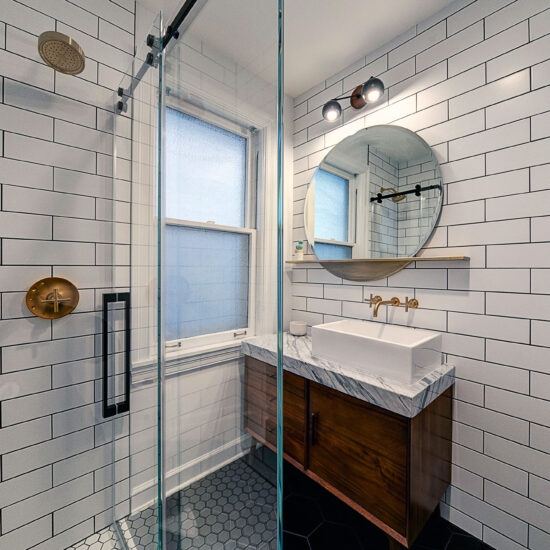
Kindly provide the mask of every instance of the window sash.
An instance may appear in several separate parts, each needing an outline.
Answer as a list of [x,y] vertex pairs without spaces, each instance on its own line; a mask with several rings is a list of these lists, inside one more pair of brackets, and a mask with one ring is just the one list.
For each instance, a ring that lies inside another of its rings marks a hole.
[[253,177],[255,168],[257,149],[253,146],[252,139],[253,133],[256,129],[230,120],[212,112],[204,111],[200,108],[190,103],[181,100],[172,96],[168,96],[167,100],[167,107],[181,112],[232,133],[245,138],[246,142],[245,207],[245,227],[255,227],[256,215],[256,207],[257,183]]
[[330,165],[323,165],[320,169],[326,172],[347,180],[348,184],[348,224],[347,229],[348,237],[348,241],[340,241],[336,239],[328,239],[314,238],[316,242],[320,242],[328,244],[341,244],[347,246],[355,246],[356,226],[357,179],[355,175],[349,173]]
[[165,349],[168,357],[184,355],[190,351],[198,352],[200,348],[232,343],[254,335],[255,330],[256,250],[256,208],[257,184],[255,171],[258,151],[253,142],[253,133],[255,129],[242,125],[211,112],[206,112],[191,104],[174,97],[168,97],[167,106],[218,127],[246,138],[246,173],[244,205],[245,209],[245,227],[229,226],[208,222],[198,222],[190,220],[171,218],[166,218],[165,224],[184,227],[215,230],[249,235],[249,278],[248,301],[248,327],[236,327],[232,330],[173,340],[165,342]]
[[351,241],[341,241],[334,239],[322,239],[316,238],[314,243],[319,243],[326,244],[344,246],[351,247],[355,246],[355,242]]
[[229,342],[237,342],[255,334],[255,319],[256,255],[256,229],[220,225],[208,222],[196,222],[171,218],[167,218],[165,223],[167,225],[243,234],[249,235],[249,277],[248,300],[248,327],[236,327],[230,330],[167,341],[165,345],[167,356],[171,357],[196,348],[206,347]]

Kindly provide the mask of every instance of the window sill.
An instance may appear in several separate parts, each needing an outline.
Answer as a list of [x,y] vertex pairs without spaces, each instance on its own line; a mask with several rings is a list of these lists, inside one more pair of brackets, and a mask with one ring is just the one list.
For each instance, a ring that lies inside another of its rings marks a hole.
[[165,357],[167,361],[171,361],[184,358],[189,358],[197,355],[201,355],[207,353],[240,347],[241,343],[244,339],[226,341],[190,348],[167,352]]
[[[237,359],[241,356],[235,353],[240,346],[243,339],[236,341],[233,340],[211,344],[182,351],[172,352],[166,355],[165,374],[167,378],[175,376],[200,368]],[[148,360],[143,360],[132,364],[132,386],[134,387],[158,381],[157,370],[158,365],[155,359]],[[222,352],[218,356],[214,355],[218,352]],[[224,350],[228,355],[223,354]]]

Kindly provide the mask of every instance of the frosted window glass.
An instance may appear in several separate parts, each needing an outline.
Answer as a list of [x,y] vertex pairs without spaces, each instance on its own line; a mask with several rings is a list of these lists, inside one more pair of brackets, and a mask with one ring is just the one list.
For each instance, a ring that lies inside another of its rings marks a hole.
[[166,226],[166,337],[167,341],[248,327],[249,252],[249,235],[209,229],[204,229],[176,226]]
[[333,239],[339,241],[348,241],[349,192],[349,183],[347,179],[341,177],[321,169],[319,169],[315,176],[315,225],[314,232],[315,238],[322,239]]
[[203,222],[213,221],[217,224],[241,227],[245,226],[247,142],[245,138],[174,109],[166,109],[166,212],[168,217]]
[[314,248],[316,256],[321,260],[326,259],[352,259],[352,250],[351,246],[340,245],[324,243],[316,243]]

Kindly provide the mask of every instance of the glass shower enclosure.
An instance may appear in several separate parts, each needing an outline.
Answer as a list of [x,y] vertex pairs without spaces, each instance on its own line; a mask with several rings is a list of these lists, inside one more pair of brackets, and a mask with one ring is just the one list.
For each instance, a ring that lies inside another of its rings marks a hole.
[[[278,523],[282,506],[282,460],[271,450],[282,437],[282,424],[275,422],[268,426],[273,446],[252,439],[247,430],[244,361],[241,340],[257,334],[274,333],[282,326],[281,300],[282,238],[282,94],[281,1],[186,0],[174,18],[160,14],[136,54],[131,71],[120,85],[116,100],[114,187],[123,171],[131,171],[131,230],[129,294],[111,296],[104,305],[104,401],[106,407],[129,426],[125,445],[117,445],[117,430],[112,429],[113,524],[124,547],[142,549],[270,549],[278,547]],[[260,388],[273,403],[275,418],[283,416],[276,391],[282,387],[282,368],[280,364],[271,390]],[[131,134],[131,162],[122,153]],[[130,346],[128,369],[121,357]]]

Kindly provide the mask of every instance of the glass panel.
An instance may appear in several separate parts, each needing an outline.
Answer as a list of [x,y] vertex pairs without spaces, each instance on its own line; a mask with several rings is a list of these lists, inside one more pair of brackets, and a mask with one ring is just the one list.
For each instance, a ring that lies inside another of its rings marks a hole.
[[[126,227],[123,244],[113,248],[117,258],[113,262],[116,279],[123,275],[123,281],[107,292],[130,291],[130,343],[131,347],[130,362],[131,376],[129,413],[115,414],[111,434],[114,461],[111,475],[115,483],[115,525],[123,549],[151,545],[155,550],[159,548],[158,493],[159,444],[158,399],[159,380],[158,371],[158,251],[157,202],[158,185],[158,68],[147,65],[146,71],[136,78],[144,66],[145,58],[150,49],[145,43],[145,36],[143,41],[126,76],[119,85],[125,90],[123,98],[115,97],[115,102],[123,100],[125,107],[115,118],[115,153],[114,180],[118,203],[114,207],[122,211],[122,204],[126,203],[131,216],[131,231]],[[110,317],[115,331],[109,347],[118,352],[114,373],[122,372],[124,365],[120,352],[124,349],[123,333],[119,327],[122,322],[122,304],[118,301],[111,306],[114,310]],[[117,374],[114,388],[118,402],[122,393],[122,376]],[[155,19],[150,31],[158,40],[161,26],[160,16]],[[101,475],[102,484],[106,474]]]
[[315,250],[316,256],[320,259],[352,259],[352,247],[350,246],[332,244],[326,243],[316,242],[315,246]]
[[389,200],[385,200],[381,205],[376,202],[371,202],[370,229],[370,258],[376,258],[393,257],[397,256],[399,235],[398,232],[398,212],[399,204]]
[[174,226],[166,226],[166,337],[168,341],[248,327],[249,262],[249,235],[216,230]]
[[[163,476],[165,511],[163,535],[169,549],[194,548],[267,550],[276,549],[277,520],[276,458],[273,440],[268,445],[253,433],[250,421],[251,401],[246,390],[250,379],[240,341],[257,333],[276,339],[277,324],[276,219],[277,157],[277,0],[244,3],[238,0],[210,0],[196,3],[191,23],[180,28],[180,37],[169,44],[163,58],[164,73],[162,114],[164,121],[163,147],[166,218],[180,220],[178,224],[160,222],[165,251],[164,286],[166,291],[164,312],[166,361],[162,387],[165,400],[163,411],[164,441]],[[277,428],[276,391],[267,388],[260,400],[270,407],[269,427]]]
[[349,240],[348,230],[349,224],[349,181],[344,178],[323,170],[318,170],[315,177],[315,223],[314,234],[316,239],[329,239],[346,242]]
[[245,227],[246,161],[247,140],[243,137],[200,119],[189,115],[175,109],[167,108],[166,113],[166,214],[168,218],[173,218],[203,222],[213,222],[222,225]]

